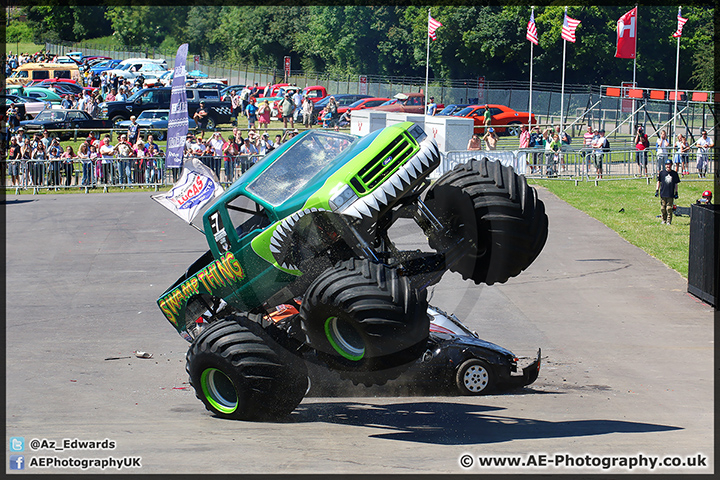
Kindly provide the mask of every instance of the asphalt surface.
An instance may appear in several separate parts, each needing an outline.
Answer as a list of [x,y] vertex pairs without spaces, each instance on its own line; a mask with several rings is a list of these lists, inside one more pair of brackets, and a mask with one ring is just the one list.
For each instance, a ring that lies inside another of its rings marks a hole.
[[[30,467],[42,457],[73,458],[141,457],[141,468],[122,469],[120,473],[588,473],[714,473],[714,351],[713,310],[687,293],[687,283],[680,275],[628,243],[606,227],[540,189],[550,220],[549,241],[540,256],[524,273],[500,286],[475,286],[450,273],[433,289],[431,303],[458,315],[484,338],[522,355],[532,355],[542,346],[543,366],[534,385],[513,392],[477,397],[414,395],[400,387],[349,388],[332,396],[308,396],[284,422],[266,423],[226,421],[210,415],[187,384],[184,357],[188,346],[158,310],[155,300],[207,248],[203,236],[150,199],[148,192],[22,196],[7,195],[5,205],[7,231],[6,384],[6,455],[24,455],[25,469],[35,473],[73,473],[79,469]],[[613,457],[637,462],[670,456],[689,457],[696,467],[650,469],[643,466],[602,468]],[[32,451],[32,439],[60,442],[64,439],[115,441],[112,450],[53,450],[48,443]],[[521,467],[481,467],[479,456],[517,457],[529,464]],[[403,230],[398,241],[403,247],[417,241],[417,234]],[[24,452],[11,451],[10,437],[24,437]],[[153,354],[149,360],[135,357],[136,350]],[[647,234],[662,235],[660,227]],[[82,473],[101,472],[93,467]]]

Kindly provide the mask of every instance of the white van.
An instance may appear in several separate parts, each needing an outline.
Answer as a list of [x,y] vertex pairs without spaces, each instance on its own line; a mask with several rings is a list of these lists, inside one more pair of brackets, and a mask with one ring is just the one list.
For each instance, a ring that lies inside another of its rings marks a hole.
[[127,79],[133,79],[138,76],[141,71],[144,75],[149,74],[159,76],[163,74],[167,69],[167,62],[163,59],[132,58],[124,60],[114,69],[107,71],[106,75],[110,76],[110,75],[114,74],[119,77]]

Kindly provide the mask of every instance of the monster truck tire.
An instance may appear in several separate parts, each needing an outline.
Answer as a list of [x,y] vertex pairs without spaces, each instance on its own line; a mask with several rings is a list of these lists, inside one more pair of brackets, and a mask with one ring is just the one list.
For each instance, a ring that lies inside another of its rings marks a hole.
[[444,236],[429,234],[429,246],[439,251],[453,247],[462,237],[462,258],[451,266],[450,270],[460,273],[464,279],[472,279],[476,284],[483,283],[490,285],[504,282],[528,267],[540,253],[547,239],[548,222],[543,203],[537,198],[535,190],[527,184],[524,177],[517,175],[511,168],[485,158],[479,160],[473,159],[456,167],[442,176],[428,192],[425,203],[441,223],[449,227],[450,233]]
[[194,341],[186,355],[186,368],[196,394],[208,410],[220,417],[241,420],[271,420],[281,418],[293,411],[307,392],[307,368],[302,360],[278,346],[259,326],[241,315],[231,317],[215,322]]
[[365,259],[350,259],[326,270],[310,284],[303,299],[300,311],[301,326],[306,336],[307,343],[316,350],[318,358],[346,378],[369,385],[385,383],[388,379],[395,378],[423,353],[429,332],[426,292],[412,288],[409,278],[398,275],[397,269],[371,262]]

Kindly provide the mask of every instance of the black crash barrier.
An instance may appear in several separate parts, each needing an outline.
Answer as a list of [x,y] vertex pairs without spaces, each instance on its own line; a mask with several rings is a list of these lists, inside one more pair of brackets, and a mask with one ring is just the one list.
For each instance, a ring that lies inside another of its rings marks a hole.
[[693,204],[691,208],[689,248],[688,283],[688,292],[694,295],[703,301],[717,308],[719,284],[718,279],[720,272],[720,256],[718,252],[720,237],[717,232],[720,227],[720,205],[703,205]]

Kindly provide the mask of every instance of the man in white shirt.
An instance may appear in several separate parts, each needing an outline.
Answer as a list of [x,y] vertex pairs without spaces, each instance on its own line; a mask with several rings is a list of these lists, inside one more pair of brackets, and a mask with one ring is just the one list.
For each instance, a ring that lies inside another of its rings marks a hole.
[[296,122],[300,122],[302,117],[302,108],[303,96],[300,90],[301,89],[297,89],[292,98],[295,107],[294,114]]
[[698,149],[697,156],[697,167],[698,173],[700,178],[705,178],[709,161],[709,156],[708,154],[709,148],[713,148],[714,144],[712,139],[707,136],[707,131],[703,130],[701,133],[701,137],[696,143]]

